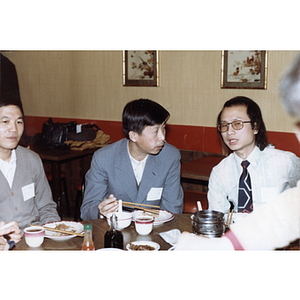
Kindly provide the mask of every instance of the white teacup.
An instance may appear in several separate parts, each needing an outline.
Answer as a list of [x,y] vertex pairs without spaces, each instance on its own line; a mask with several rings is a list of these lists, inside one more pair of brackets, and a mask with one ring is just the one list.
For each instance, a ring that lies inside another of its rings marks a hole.
[[134,221],[135,221],[135,227],[137,232],[141,235],[148,235],[152,231],[154,219],[152,216],[138,216],[140,217],[136,217]]
[[25,240],[28,246],[31,247],[38,247],[43,243],[44,239],[45,229],[41,226],[31,226],[33,227],[28,227],[24,229]]
[[[131,224],[132,218],[132,217],[131,213],[127,212],[117,212],[113,214],[115,214],[117,218],[116,223],[116,228],[117,230],[121,230],[127,227]],[[112,215],[112,213],[108,213],[106,217],[107,217],[107,221],[109,226],[110,226],[110,219]]]

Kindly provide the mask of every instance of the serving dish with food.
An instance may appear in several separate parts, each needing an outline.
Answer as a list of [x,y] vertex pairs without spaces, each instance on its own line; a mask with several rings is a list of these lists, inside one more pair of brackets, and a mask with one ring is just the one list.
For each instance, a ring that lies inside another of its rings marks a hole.
[[[43,226],[60,230],[77,233],[84,233],[84,227],[80,222],[68,221],[59,221],[57,222],[52,222],[44,224],[43,225]],[[46,229],[45,232],[45,237],[53,240],[62,241],[68,240],[73,238],[77,236],[75,235],[51,231]]]
[[150,241],[133,241],[135,242],[131,242],[126,245],[126,249],[129,251],[157,251],[160,249],[160,245],[154,242]]

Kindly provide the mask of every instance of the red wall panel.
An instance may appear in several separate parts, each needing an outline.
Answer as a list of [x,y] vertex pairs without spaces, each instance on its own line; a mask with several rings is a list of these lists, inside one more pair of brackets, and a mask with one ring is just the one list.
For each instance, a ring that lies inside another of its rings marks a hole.
[[[182,150],[190,150],[214,153],[222,153],[222,146],[219,135],[214,127],[193,126],[179,125],[173,125],[167,124],[167,132],[166,139],[169,143]],[[105,133],[110,135],[112,143],[124,137],[122,129],[122,123],[118,121],[106,121],[63,118],[53,118],[53,122],[62,122],[77,121],[78,124],[86,123],[97,124]],[[277,149],[279,149],[293,152],[300,157],[300,148],[298,140],[293,133],[277,132],[268,131],[269,142],[274,144]],[[25,116],[25,131],[26,135],[33,136],[37,133],[42,131],[42,126],[44,122],[48,120],[48,117],[41,117]]]

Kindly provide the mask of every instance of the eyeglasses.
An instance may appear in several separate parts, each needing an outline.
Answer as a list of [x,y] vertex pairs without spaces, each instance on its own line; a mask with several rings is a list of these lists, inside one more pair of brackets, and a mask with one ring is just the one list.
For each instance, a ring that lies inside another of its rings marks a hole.
[[227,132],[229,128],[229,125],[232,125],[232,128],[235,130],[240,130],[244,127],[244,123],[251,123],[251,121],[246,121],[236,120],[238,121],[234,121],[230,123],[222,123],[217,126],[219,127],[217,127],[220,132],[223,133]]

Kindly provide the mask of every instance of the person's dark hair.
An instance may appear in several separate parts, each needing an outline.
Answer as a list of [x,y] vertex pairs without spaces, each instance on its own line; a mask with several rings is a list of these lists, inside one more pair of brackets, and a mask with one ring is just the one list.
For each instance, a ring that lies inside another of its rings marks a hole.
[[0,98],[0,108],[4,106],[12,105],[16,106],[20,109],[23,116],[24,116],[24,112],[23,110],[22,103],[19,101],[13,100],[15,99],[9,100],[11,99],[6,99]]
[[286,110],[291,116],[298,117],[300,116],[300,56],[299,54],[295,61],[291,66],[282,79],[280,83],[282,101],[284,106]]
[[[261,151],[265,149],[268,145],[268,139],[266,129],[259,106],[251,99],[247,97],[241,96],[237,96],[227,101],[224,105],[221,111],[218,116],[217,121],[217,126],[222,122],[220,121],[221,115],[225,107],[240,106],[245,106],[247,109],[247,114],[250,119],[252,127],[252,129],[256,129],[258,132],[255,136],[255,143]],[[218,130],[218,132],[221,137],[221,134]]]
[[169,112],[159,104],[151,100],[147,99],[137,99],[139,100],[134,100],[126,104],[123,111],[122,119],[123,127],[123,131],[127,139],[129,139],[129,132],[132,131],[141,134],[143,130],[146,126],[160,125],[167,121],[170,116]]

